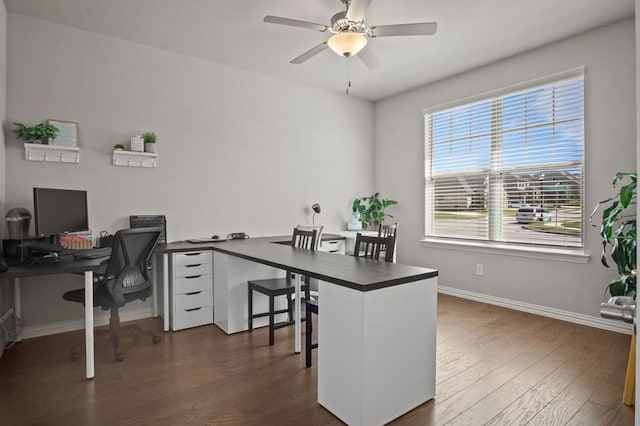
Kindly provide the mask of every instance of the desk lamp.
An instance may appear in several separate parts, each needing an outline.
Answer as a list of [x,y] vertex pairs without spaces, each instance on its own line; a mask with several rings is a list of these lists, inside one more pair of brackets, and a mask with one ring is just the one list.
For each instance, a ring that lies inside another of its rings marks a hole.
[[316,203],[312,205],[312,209],[314,212],[313,216],[312,217],[312,223],[315,224],[315,215],[321,213],[321,208],[319,204],[317,203]]

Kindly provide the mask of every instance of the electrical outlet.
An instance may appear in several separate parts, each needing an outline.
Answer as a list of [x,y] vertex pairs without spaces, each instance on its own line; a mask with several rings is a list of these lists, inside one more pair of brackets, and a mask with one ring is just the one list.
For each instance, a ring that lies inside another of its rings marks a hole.
[[481,276],[483,275],[483,264],[476,264],[476,275]]

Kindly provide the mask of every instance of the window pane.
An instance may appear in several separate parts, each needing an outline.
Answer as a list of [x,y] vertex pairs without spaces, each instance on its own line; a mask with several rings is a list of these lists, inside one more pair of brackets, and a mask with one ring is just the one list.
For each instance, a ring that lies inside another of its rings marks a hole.
[[582,168],[572,169],[550,169],[530,171],[526,173],[518,172],[505,173],[503,177],[504,199],[503,203],[502,240],[508,242],[519,242],[567,246],[582,246],[583,215],[582,208]]
[[427,234],[440,237],[463,238],[562,246],[582,246],[583,214],[582,198],[583,190],[584,129],[583,75],[434,113],[425,115],[425,209]]
[[488,233],[488,219],[486,202],[487,200],[488,174],[470,175],[441,178],[434,181],[434,202],[433,235],[438,236],[477,239],[487,239]]

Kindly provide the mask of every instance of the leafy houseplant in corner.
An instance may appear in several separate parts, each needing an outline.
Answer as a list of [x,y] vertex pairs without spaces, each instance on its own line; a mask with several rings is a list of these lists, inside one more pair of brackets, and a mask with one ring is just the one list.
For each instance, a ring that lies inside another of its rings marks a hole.
[[31,127],[27,126],[22,123],[13,123],[15,127],[14,131],[19,138],[31,143],[42,143],[47,144],[49,139],[54,139],[58,134],[59,130],[54,124],[38,124]]
[[145,152],[152,153],[156,153],[156,137],[155,133],[151,132],[143,134],[143,137],[145,145]]
[[399,203],[397,201],[390,199],[380,199],[378,191],[376,193],[368,197],[356,198],[353,202],[351,211],[359,213],[363,229],[366,229],[372,225],[376,227],[382,223],[386,217],[394,217],[386,213],[387,208]]
[[616,265],[619,277],[611,282],[608,286],[609,291],[612,296],[628,296],[636,298],[636,249],[637,241],[636,218],[636,201],[637,173],[617,173],[612,183],[614,188],[623,183],[615,195],[598,203],[591,215],[590,222],[594,226],[592,219],[600,206],[604,206],[600,231],[603,247],[601,262],[605,267],[609,267],[608,258],[610,257]]

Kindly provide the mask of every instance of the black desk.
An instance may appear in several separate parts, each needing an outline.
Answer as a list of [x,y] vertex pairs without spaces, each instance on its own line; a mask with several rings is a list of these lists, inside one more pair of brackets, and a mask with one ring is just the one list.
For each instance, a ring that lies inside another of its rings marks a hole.
[[34,264],[19,266],[12,266],[4,273],[0,274],[0,278],[13,279],[14,285],[14,306],[16,318],[16,340],[21,341],[21,304],[20,279],[26,277],[46,275],[73,274],[84,273],[85,295],[85,323],[86,355],[86,378],[89,379],[93,378],[95,374],[94,361],[94,329],[93,306],[93,273],[103,268],[103,264],[105,258],[96,259],[74,260],[72,256],[63,256],[59,262],[47,264]]

